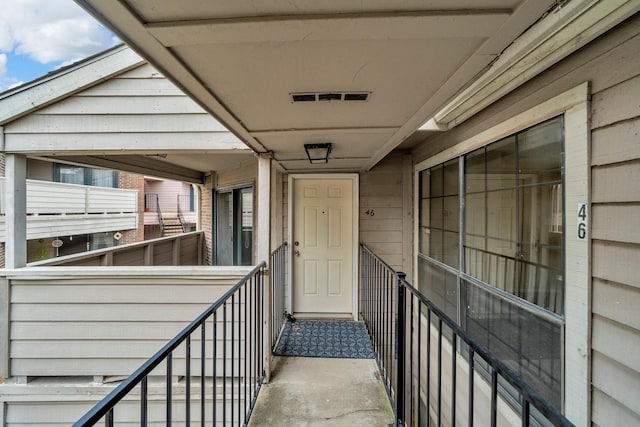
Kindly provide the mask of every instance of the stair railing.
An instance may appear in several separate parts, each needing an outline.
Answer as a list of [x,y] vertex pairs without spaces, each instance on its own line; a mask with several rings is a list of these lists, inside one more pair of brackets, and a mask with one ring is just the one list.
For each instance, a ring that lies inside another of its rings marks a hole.
[[177,195],[177,210],[178,218],[180,222],[182,229],[183,233],[185,233],[189,232],[189,227],[184,217],[184,215],[181,207],[182,203],[181,203],[185,196],[181,195]]
[[[163,347],[153,356],[72,426],[77,427],[92,426],[101,421],[107,427],[113,427],[118,405],[136,389],[134,398],[139,400],[140,425],[155,424],[170,425],[174,422],[184,425],[247,425],[265,376],[264,311],[265,261],[257,266]],[[165,369],[164,393],[165,401],[161,410],[156,406],[159,392],[153,390],[154,407],[149,406],[150,374],[156,375],[161,368]],[[178,362],[173,361],[178,349],[184,350],[183,382],[178,386],[174,381],[174,367]],[[198,355],[192,354],[192,340],[197,343]],[[182,409],[176,401],[178,397],[184,400]],[[121,412],[129,414],[130,408],[125,405]],[[192,378],[198,378],[197,385],[192,384]],[[197,366],[192,362],[199,356]],[[177,412],[183,416],[178,421]]]

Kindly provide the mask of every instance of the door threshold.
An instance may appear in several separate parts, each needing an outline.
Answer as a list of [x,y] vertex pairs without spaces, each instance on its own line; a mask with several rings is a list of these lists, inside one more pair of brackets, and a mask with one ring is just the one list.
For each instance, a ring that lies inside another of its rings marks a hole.
[[293,315],[296,319],[301,320],[327,320],[350,321],[354,321],[352,313],[294,313]]

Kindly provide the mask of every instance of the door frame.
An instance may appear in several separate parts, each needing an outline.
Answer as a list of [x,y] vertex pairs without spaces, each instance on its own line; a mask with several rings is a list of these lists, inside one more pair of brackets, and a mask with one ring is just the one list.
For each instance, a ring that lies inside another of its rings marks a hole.
[[299,180],[338,179],[351,180],[352,184],[352,231],[353,235],[352,240],[353,271],[352,276],[352,312],[353,320],[358,320],[358,314],[359,296],[358,292],[359,276],[359,259],[358,255],[359,243],[359,173],[337,173],[319,174],[315,173],[313,174],[290,174],[288,177],[288,189],[287,193],[288,201],[288,224],[287,239],[290,243],[288,246],[288,277],[290,278],[288,286],[288,296],[287,300],[288,304],[289,312],[294,313],[293,300],[293,254],[294,204],[294,181]]

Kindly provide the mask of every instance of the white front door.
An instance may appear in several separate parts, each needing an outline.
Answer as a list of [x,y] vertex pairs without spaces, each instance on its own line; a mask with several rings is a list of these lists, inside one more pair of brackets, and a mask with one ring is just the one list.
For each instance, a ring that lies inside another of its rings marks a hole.
[[352,226],[354,181],[350,179],[304,179],[294,179],[293,192],[294,201],[293,218],[293,313],[300,316],[328,315],[351,316],[353,300],[353,231]]

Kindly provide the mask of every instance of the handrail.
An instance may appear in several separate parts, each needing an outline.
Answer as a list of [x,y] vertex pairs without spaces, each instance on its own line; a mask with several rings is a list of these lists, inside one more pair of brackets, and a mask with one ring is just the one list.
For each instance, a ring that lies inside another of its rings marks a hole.
[[183,233],[189,232],[187,224],[184,217],[181,207],[181,195],[177,195],[177,210],[178,218],[180,222],[182,229]]
[[161,237],[165,237],[165,225],[159,201],[159,195],[155,193],[156,211],[158,217],[158,221],[160,229],[160,233]]
[[271,341],[272,349],[275,349],[282,330],[285,324],[286,315],[285,306],[286,268],[287,250],[288,245],[286,241],[271,253],[270,275],[272,294],[272,308],[271,312],[272,318],[272,332]]
[[[234,303],[234,296],[247,282],[252,281],[257,277],[259,282],[256,286],[255,297],[259,300],[254,307],[257,311],[256,315],[255,324],[262,328],[262,321],[256,317],[263,314],[261,305],[262,289],[262,274],[266,266],[266,261],[258,265],[194,320],[141,366],[130,376],[89,411],[72,426],[77,427],[92,426],[105,416],[107,426],[113,425],[113,412],[115,405],[137,386],[142,385],[142,394],[146,396],[146,377],[166,359],[167,363],[167,416],[170,422],[171,374],[171,359],[173,351],[185,341],[187,345],[187,389],[190,390],[190,342],[191,336],[198,328],[202,328],[201,336],[204,341],[204,324],[212,316],[215,324],[217,311],[222,307],[226,313],[226,305],[229,299]],[[245,422],[249,418],[264,376],[263,366],[260,365],[256,384]],[[205,391],[204,374],[201,374],[201,382],[202,415],[204,419],[204,395]],[[262,345],[261,340],[256,342],[256,357],[260,364],[262,360]],[[202,345],[201,364],[204,373],[205,346]],[[231,333],[232,349],[231,359],[233,359],[233,325]],[[225,324],[222,331],[226,341],[227,328]],[[140,403],[145,407],[142,412],[146,415],[146,401]],[[250,305],[245,299],[245,310],[249,310]],[[214,373],[214,402],[215,400],[215,371]],[[226,411],[226,392],[225,395],[224,411]],[[226,375],[226,363],[222,373]],[[262,336],[262,331],[253,331]],[[191,403],[187,402],[186,408],[190,408]],[[189,409],[187,409],[187,418],[189,418]],[[189,425],[188,419],[185,425]],[[214,341],[216,335],[214,330]],[[226,377],[222,380],[226,382]],[[245,410],[247,405],[245,400]]]
[[[378,296],[388,296],[388,292],[395,292],[396,302],[382,307],[382,301],[362,300],[363,316],[376,350],[377,357],[390,399],[394,402],[398,425],[404,425],[408,418],[413,418],[413,411],[405,412],[406,395],[414,396],[413,371],[413,362],[415,325],[414,312],[418,312],[417,329],[420,337],[421,320],[419,316],[424,316],[421,305],[426,306],[427,328],[431,329],[432,314],[438,325],[438,380],[441,384],[443,323],[452,331],[452,381],[456,382],[457,349],[458,337],[468,346],[469,376],[469,425],[473,424],[473,378],[475,354],[483,359],[490,367],[492,396],[491,413],[493,426],[497,416],[497,400],[498,376],[502,377],[518,392],[522,399],[521,414],[523,426],[529,426],[531,404],[551,423],[556,426],[572,426],[574,425],[554,408],[500,360],[478,343],[454,321],[409,283],[406,281],[404,273],[397,272],[364,245],[361,244],[361,263],[365,264],[370,258],[376,265],[362,265],[363,282],[370,278],[367,274],[384,277],[383,282],[373,284],[372,289],[366,288],[369,283],[363,283],[363,294],[366,299],[372,292]],[[452,406],[451,423],[455,425],[456,403],[456,387],[452,387]],[[407,385],[407,354],[409,352],[411,374]],[[391,346],[395,347],[395,357],[386,357],[385,353]],[[429,341],[427,345],[427,358],[426,365],[429,370],[431,353]],[[441,395],[438,390],[438,418],[440,417]],[[395,332],[395,342],[390,344],[388,334]],[[421,345],[418,337],[418,366],[419,370]],[[427,378],[427,406],[430,400],[429,381]],[[395,329],[384,325],[391,322],[395,323]],[[418,308],[414,308],[414,296],[417,300]],[[408,340],[411,348],[407,353],[406,345]],[[378,330],[387,327],[383,334]],[[410,297],[409,305],[407,299],[407,291]],[[377,310],[387,312],[381,314]],[[407,305],[412,309],[408,312]],[[426,336],[430,337],[430,330]],[[390,278],[393,283],[388,283]]]

